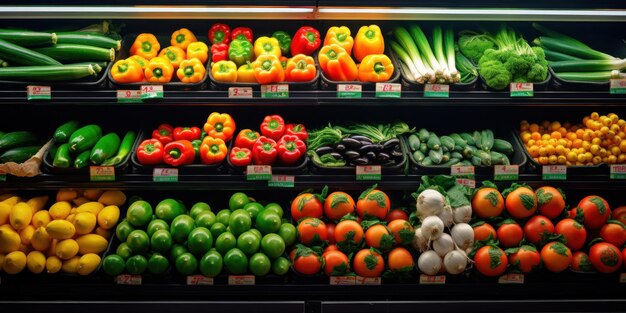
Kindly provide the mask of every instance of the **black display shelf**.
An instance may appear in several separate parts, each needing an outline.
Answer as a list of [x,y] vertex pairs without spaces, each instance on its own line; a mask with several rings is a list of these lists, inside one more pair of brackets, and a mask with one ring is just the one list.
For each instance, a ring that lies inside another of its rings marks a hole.
[[393,0],[381,2],[368,0],[364,1],[344,0],[317,0],[318,6],[353,6],[357,7],[370,6],[405,7],[443,7],[466,8],[525,8],[529,9],[536,8],[548,9],[546,8],[563,9],[621,9],[626,8],[626,2],[615,0],[598,0],[594,1],[580,0],[553,0],[549,1],[533,0],[529,0],[522,2],[515,0],[484,0],[476,1],[454,0],[448,0],[444,2],[435,0]]

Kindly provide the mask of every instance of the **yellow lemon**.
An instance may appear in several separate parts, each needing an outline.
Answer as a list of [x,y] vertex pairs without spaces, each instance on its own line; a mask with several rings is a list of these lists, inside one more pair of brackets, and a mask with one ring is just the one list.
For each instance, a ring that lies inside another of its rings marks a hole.
[[79,250],[79,246],[77,242],[75,240],[71,239],[67,239],[59,241],[56,247],[56,256],[63,260],[67,260],[77,255],[77,254]]
[[9,218],[12,206],[7,203],[4,202],[0,202],[0,225],[4,225],[9,223]]
[[50,246],[47,253],[48,256],[56,256],[56,248],[58,244],[59,240],[55,239],[52,239],[51,242]]
[[33,214],[43,209],[48,201],[49,200],[49,196],[42,196],[38,197],[32,198],[27,201],[27,204],[31,207]]
[[125,203],[127,198],[126,198],[125,194],[121,191],[106,191],[99,197],[98,202],[99,202],[105,205],[112,205],[121,206]]
[[99,265],[101,261],[101,259],[99,255],[92,253],[91,253],[83,255],[84,256],[80,257],[79,262],[77,267],[77,271],[79,275],[88,275],[95,271]]
[[21,243],[24,245],[29,245],[31,244],[31,240],[35,230],[35,227],[31,225],[28,225],[27,227],[23,229],[19,232],[21,240]]
[[104,207],[104,205],[98,202],[88,202],[81,205],[77,208],[77,212],[81,213],[82,212],[89,212],[95,215],[97,215]]
[[86,203],[90,202],[90,200],[84,197],[80,197],[76,199],[75,199],[72,201],[75,206],[80,206]]
[[19,250],[21,239],[18,233],[13,229],[12,229],[10,225],[4,225],[0,227],[0,253],[8,253]]
[[97,217],[99,226],[105,229],[111,229],[115,227],[119,219],[120,215],[120,211],[118,206],[114,205],[110,205],[103,208],[99,213]]
[[54,256],[49,256],[46,261],[46,267],[47,273],[53,274],[58,272],[60,271],[63,264],[63,263],[58,257]]
[[62,220],[66,218],[70,213],[71,208],[72,208],[70,203],[66,201],[61,201],[54,203],[49,209],[49,213],[54,220]]
[[33,248],[39,251],[43,252],[47,251],[50,247],[51,241],[51,239],[48,234],[45,227],[38,227],[34,232],[32,237],[31,238],[31,244]]
[[26,264],[26,256],[23,252],[19,251],[15,251],[6,255],[4,260],[3,269],[6,273],[11,274],[16,274],[21,272],[25,268]]
[[33,215],[31,207],[24,202],[19,202],[12,207],[11,212],[9,217],[10,223],[14,229],[19,230],[26,228],[31,222],[32,216]]
[[68,260],[63,261],[62,268],[61,268],[63,272],[73,274],[77,273],[78,264],[79,264],[80,257],[76,256],[74,256],[74,257]]
[[76,230],[73,224],[65,220],[53,220],[46,226],[46,230],[51,238],[60,240],[65,239],[72,238],[74,235]]
[[97,189],[88,189],[83,192],[83,197],[87,198],[90,201],[97,201],[104,192],[103,190]]
[[31,223],[35,228],[44,227],[50,222],[52,218],[47,210],[41,210],[34,214]]
[[94,233],[108,239],[109,237],[110,239],[113,231],[112,229],[105,229],[101,227],[97,227]]
[[69,215],[68,216],[65,220],[73,224],[74,224],[75,218],[76,218],[76,214],[74,213],[73,213]]
[[74,190],[60,190],[57,192],[56,199],[57,202],[62,201],[71,201],[78,197],[78,192]]
[[79,254],[85,254],[92,253],[99,254],[106,250],[108,242],[105,238],[99,235],[95,234],[88,234],[79,237],[75,240],[78,244],[79,248]]
[[42,273],[46,266],[46,257],[42,252],[38,251],[32,251],[27,255],[27,259],[26,264],[30,272],[37,274]]
[[89,212],[82,212],[77,214],[72,222],[76,229],[76,233],[80,235],[85,234],[91,233],[95,229],[97,222],[96,215]]

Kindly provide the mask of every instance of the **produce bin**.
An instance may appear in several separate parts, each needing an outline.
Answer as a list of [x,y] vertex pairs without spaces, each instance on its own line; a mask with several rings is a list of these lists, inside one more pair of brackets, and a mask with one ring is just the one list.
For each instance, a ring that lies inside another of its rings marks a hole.
[[[100,89],[106,89],[107,85],[107,76],[114,62],[107,62],[107,66],[102,68],[102,70],[94,77],[86,77],[78,80],[61,82],[49,81],[34,81],[30,82],[22,81],[16,81],[0,80],[0,89],[26,89],[28,85],[43,86],[50,86],[53,93],[55,89],[64,90],[68,90],[85,89],[89,90]],[[121,56],[122,52],[121,50],[116,52],[116,60]]]
[[[320,85],[322,90],[328,90],[337,91],[337,85],[344,84],[358,85],[362,86],[363,91],[376,91],[376,83],[371,82],[351,81],[334,81],[327,78],[323,71],[319,70],[321,71],[321,76]],[[388,56],[392,62],[394,66],[394,72],[389,80],[381,83],[398,83],[400,80],[400,74],[401,70],[398,62],[391,54],[390,50],[386,49],[384,54]]]
[[[547,79],[542,82],[534,82],[533,85],[533,90],[536,91],[545,91],[549,89],[551,80],[552,78],[551,72],[552,71],[548,70]],[[497,90],[487,86],[484,79],[480,74],[480,70],[479,72],[479,76],[481,85],[484,90],[499,92],[509,92],[509,88],[508,87],[504,89],[500,90]]]
[[[283,174],[294,175],[305,174],[307,170],[308,156],[305,154],[298,163],[293,166],[283,166],[285,165],[272,166],[272,174]],[[228,172],[232,174],[238,174],[240,175],[245,173],[246,167],[238,167],[233,165],[230,160],[230,157],[227,156]],[[234,144],[234,141],[233,139],[229,145],[229,154]]]
[[556,90],[575,90],[598,91],[604,91],[608,92],[610,87],[610,82],[581,82],[564,80],[558,77],[552,69],[553,68],[549,67],[549,71],[553,78],[551,86],[553,88]]

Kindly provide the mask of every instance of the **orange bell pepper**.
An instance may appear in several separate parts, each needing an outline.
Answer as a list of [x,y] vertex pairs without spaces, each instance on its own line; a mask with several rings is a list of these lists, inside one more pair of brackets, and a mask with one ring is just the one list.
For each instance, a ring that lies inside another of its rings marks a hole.
[[281,82],[285,80],[285,75],[284,70],[280,62],[279,58],[274,55],[266,54],[258,57],[253,64],[254,69],[255,73],[255,77],[260,84],[268,84]]
[[279,58],[281,57],[280,43],[276,38],[263,36],[258,38],[254,43],[254,53],[257,57],[265,54],[269,54],[274,55]]
[[185,28],[181,28],[173,33],[171,36],[170,45],[180,47],[181,49],[186,50],[190,44],[197,41],[197,39],[195,35],[189,29]]
[[299,54],[288,60],[285,72],[285,80],[290,81],[299,82],[310,81],[314,79],[316,75],[316,69],[314,59],[311,57],[303,54]]
[[180,66],[177,71],[177,75],[180,81],[184,83],[195,83],[199,82],[204,78],[206,71],[204,66],[201,61],[196,58],[192,58],[192,59],[181,62]]
[[332,44],[337,44],[344,48],[349,55],[352,53],[352,49],[354,44],[354,40],[352,36],[351,37],[351,32],[349,28],[345,26],[341,26],[339,27],[335,26],[329,28],[325,37],[323,46],[326,46]]
[[254,74],[254,69],[250,62],[247,62],[247,63],[241,66],[237,71],[237,82],[254,83],[258,83]]
[[149,60],[141,56],[137,55],[133,55],[128,58],[129,59],[131,59],[138,63],[141,66],[142,70],[145,69],[145,68],[149,62]]
[[160,45],[157,39],[153,34],[147,33],[142,33],[137,36],[130,49],[131,55],[138,55],[142,57],[147,59],[151,59],[157,56],[160,49]]
[[208,47],[205,43],[200,41],[196,41],[189,44],[186,51],[186,57],[189,59],[195,58],[199,59],[202,63],[206,63],[208,58],[208,52],[209,48]]
[[111,68],[111,75],[114,81],[120,83],[128,83],[139,82],[143,81],[144,77],[144,73],[139,63],[134,60],[129,58],[129,59],[117,61]]
[[386,55],[382,54],[372,54],[374,55],[369,55],[364,58],[359,67],[358,73],[358,77],[359,81],[370,82],[381,82],[388,81],[393,74],[394,70],[394,66],[391,61]]
[[358,76],[358,69],[356,64],[349,54],[340,46],[336,44],[331,44],[331,45],[322,47],[318,55],[318,59],[321,67],[324,73],[330,80],[337,81],[355,81]]
[[163,57],[155,57],[150,60],[144,71],[145,78],[148,82],[159,83],[165,83],[170,82],[174,72],[174,69],[171,63],[167,58]]
[[382,54],[384,51],[384,39],[380,29],[377,25],[370,25],[368,26],[364,26],[360,28],[354,40],[354,45],[353,50],[355,58],[360,62],[368,55],[373,54]]
[[226,157],[228,153],[228,149],[223,139],[218,138],[214,138],[210,136],[206,136],[202,141],[199,152],[203,164],[217,164],[222,162]]
[[228,113],[222,113],[214,112],[209,115],[203,128],[206,133],[211,137],[221,139],[226,142],[230,141],[233,137],[234,133],[236,129],[236,125],[234,120]]
[[170,46],[161,50],[159,54],[160,57],[166,57],[171,63],[175,70],[179,68],[181,62],[186,59],[186,55],[184,50],[182,48],[175,46]]

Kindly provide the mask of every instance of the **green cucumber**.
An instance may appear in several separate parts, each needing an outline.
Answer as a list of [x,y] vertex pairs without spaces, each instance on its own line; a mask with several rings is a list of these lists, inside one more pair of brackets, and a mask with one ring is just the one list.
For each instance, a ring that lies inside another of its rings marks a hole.
[[441,164],[439,165],[443,166],[450,167],[453,165],[455,165],[460,162],[460,159],[456,158],[450,158],[448,161]]
[[66,144],[63,144],[58,148],[53,160],[53,166],[56,167],[63,168],[67,168],[69,167],[71,162],[70,151],[70,146],[68,143],[64,143]]
[[0,80],[36,81],[61,81],[76,80],[90,76],[95,76],[96,72],[93,65],[49,65],[44,66],[30,66],[8,67],[0,68]]
[[413,157],[415,161],[415,162],[420,163],[422,162],[425,157],[425,156],[421,151],[417,150],[418,151],[413,152]]
[[57,35],[54,33],[36,32],[19,30],[11,29],[0,29],[0,39],[16,44],[23,47],[31,47],[46,46],[53,45],[57,43]]
[[439,150],[430,150],[429,152],[429,156],[433,163],[435,164],[439,164],[442,162],[443,156],[443,152]]
[[476,148],[477,148],[482,150],[483,148],[482,141],[481,143],[482,138],[481,137],[481,133],[478,131],[474,131],[472,137],[473,137]]
[[501,153],[494,151],[489,151],[492,162],[492,165],[510,165],[510,162],[507,156]]
[[481,140],[482,150],[486,151],[490,151],[492,149],[494,142],[494,134],[492,130],[487,129],[482,131],[481,132]]
[[419,137],[415,134],[413,134],[408,137],[408,143],[411,150],[412,151],[416,151],[419,149],[420,143],[421,143]]
[[417,134],[420,141],[422,142],[426,142],[430,136],[430,133],[425,129],[423,128],[419,130]]
[[473,146],[477,145],[476,144],[472,135],[468,133],[462,133],[458,135],[460,135],[462,139],[466,141],[467,145]]
[[451,158],[450,153],[446,152],[444,153],[443,154],[441,162],[444,163],[450,160]]
[[471,166],[473,165],[471,161],[469,160],[464,160],[459,163],[462,166]]
[[90,159],[91,163],[95,165],[99,165],[107,159],[111,157],[116,154],[119,148],[120,144],[120,137],[115,133],[113,132],[101,137],[95,145],[92,150],[90,155]]
[[471,162],[473,166],[482,166],[482,162],[480,158],[475,156],[474,155],[471,159]]
[[76,168],[78,169],[89,165],[89,159],[91,154],[91,150],[87,150],[85,151],[84,151],[77,156],[74,161],[74,168]]
[[428,148],[427,144],[424,142],[423,141],[420,145],[419,151],[423,153],[423,154],[427,154],[429,149]]
[[511,143],[505,140],[499,139],[494,139],[492,150],[495,151],[508,155],[511,155],[515,152]]
[[464,158],[464,156],[460,153],[455,151],[450,154],[451,158],[455,158],[460,160]]
[[22,163],[28,160],[40,150],[42,146],[27,146],[23,147],[19,147],[11,149],[6,151],[0,155],[0,163],[5,163],[9,162]]
[[24,146],[28,146],[38,143],[38,138],[34,133],[27,131],[16,131],[14,132],[10,132],[5,134],[0,137],[0,150],[4,150],[16,147]]
[[432,160],[428,155],[427,157],[425,157],[421,163],[422,166],[430,166],[434,165],[433,161]]
[[69,148],[70,152],[75,153],[79,153],[92,148],[100,139],[102,136],[102,132],[99,126],[94,124],[90,124],[79,129],[74,132],[70,137],[69,144]]
[[115,50],[111,48],[111,49],[102,48],[85,45],[67,44],[57,44],[57,45],[49,47],[35,49],[35,51],[48,56],[58,61],[68,63],[72,63],[88,61],[113,61],[115,57]]
[[455,144],[455,147],[458,146],[464,147],[468,145],[466,141],[458,134],[457,133],[453,133],[448,136],[453,139]]
[[453,151],[455,147],[455,140],[448,136],[442,136],[439,138],[443,147],[445,147],[449,150],[447,151]]
[[490,153],[485,151],[476,149],[473,153],[473,156],[479,158],[483,166],[491,166],[492,164],[491,156]]
[[104,161],[102,165],[108,166],[112,166],[120,164],[126,157],[131,151],[135,141],[136,137],[136,133],[133,131],[128,131],[123,138],[118,151],[115,156]]
[[434,150],[440,150],[441,148],[441,143],[438,136],[433,132],[431,132],[429,137],[427,143],[428,148]]
[[15,65],[30,65],[34,66],[53,65],[61,65],[60,62],[46,55],[23,47],[9,42],[4,40],[0,39],[0,58],[10,62]]
[[121,40],[115,40],[109,37],[105,36],[85,33],[79,32],[60,32],[56,34],[58,44],[76,44],[85,45],[103,48],[112,48],[119,52],[121,46]]
[[72,120],[70,121],[65,123],[60,126],[55,130],[53,138],[54,138],[57,143],[67,143],[70,137],[80,126],[80,122],[77,120]]

